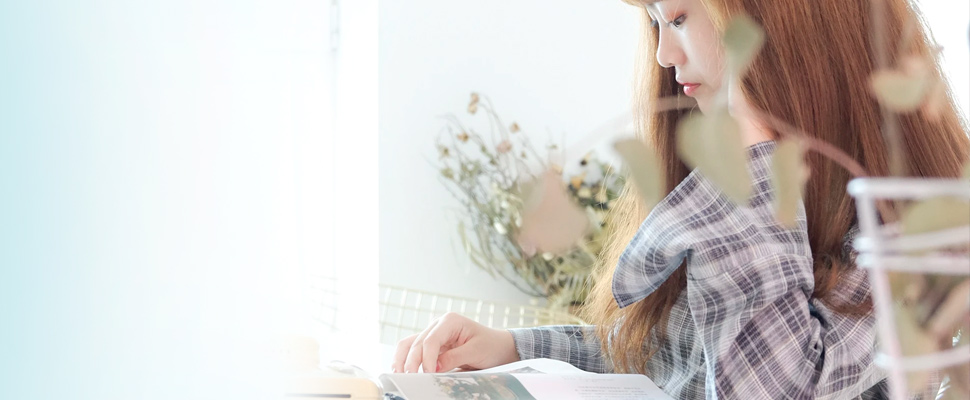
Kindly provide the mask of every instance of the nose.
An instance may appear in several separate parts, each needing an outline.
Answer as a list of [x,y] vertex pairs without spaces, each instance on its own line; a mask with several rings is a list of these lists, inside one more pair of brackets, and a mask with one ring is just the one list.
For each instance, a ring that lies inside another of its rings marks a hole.
[[683,65],[687,59],[679,43],[677,38],[669,33],[665,33],[663,27],[659,30],[659,37],[656,57],[659,65],[666,69],[678,65]]

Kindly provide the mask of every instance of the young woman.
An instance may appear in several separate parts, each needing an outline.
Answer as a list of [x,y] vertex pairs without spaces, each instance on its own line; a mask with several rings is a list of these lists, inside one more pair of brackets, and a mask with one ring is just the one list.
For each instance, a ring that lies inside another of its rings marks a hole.
[[[768,163],[779,133],[758,115],[770,115],[846,152],[874,176],[889,175],[888,147],[881,132],[882,112],[867,83],[880,60],[871,35],[875,25],[868,0],[624,0],[642,8],[645,20],[643,56],[649,61],[641,62],[637,107],[642,135],[660,154],[668,184],[668,196],[647,214],[631,187],[625,191],[610,221],[617,230],[595,275],[595,284],[584,315],[594,326],[558,326],[508,330],[489,329],[455,314],[444,315],[423,332],[400,341],[392,370],[410,372],[490,367],[522,359],[543,357],[563,360],[591,372],[643,372],[675,398],[867,398],[884,396],[886,373],[872,364],[876,341],[867,271],[855,268],[851,242],[856,232],[854,203],[845,190],[851,175],[841,167],[814,152],[805,156],[811,171],[795,229],[777,225],[772,213]],[[692,112],[709,113],[718,106],[718,93],[731,83],[724,79],[725,59],[719,35],[732,17],[744,13],[753,18],[765,30],[767,41],[739,84],[729,88],[729,111],[741,123],[755,192],[746,205],[733,204],[703,175],[686,167],[677,157],[675,132],[678,120]],[[905,172],[912,176],[956,177],[970,152],[966,122],[960,118],[948,89],[941,109],[934,116],[921,111],[900,114],[898,120],[905,152]],[[928,37],[908,0],[885,0],[884,38],[886,65],[897,66],[905,55],[916,55],[935,60]],[[683,94],[696,100],[697,108],[654,112],[657,99]],[[929,62],[930,74],[940,75],[938,64]]]

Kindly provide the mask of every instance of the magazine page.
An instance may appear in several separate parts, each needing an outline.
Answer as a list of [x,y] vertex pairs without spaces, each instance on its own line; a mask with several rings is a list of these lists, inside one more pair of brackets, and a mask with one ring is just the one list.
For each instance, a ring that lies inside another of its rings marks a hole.
[[532,359],[515,362],[483,370],[475,371],[470,371],[470,373],[496,373],[500,372],[513,373],[526,370],[549,374],[564,373],[583,373],[592,374],[576,367],[571,364],[562,361],[544,358]]
[[522,397],[526,399],[543,400],[547,399],[608,400],[671,400],[673,399],[657,387],[647,376],[636,374],[568,374],[544,375],[540,376],[512,374],[529,392],[532,397]]
[[482,371],[429,374],[390,374],[382,376],[383,380],[390,382],[394,394],[406,399],[451,400],[493,400],[504,399],[517,400],[574,399],[636,400],[649,399],[667,400],[672,399],[665,394],[646,376],[634,374],[596,374],[582,371],[571,365],[557,360],[537,359],[518,362]]

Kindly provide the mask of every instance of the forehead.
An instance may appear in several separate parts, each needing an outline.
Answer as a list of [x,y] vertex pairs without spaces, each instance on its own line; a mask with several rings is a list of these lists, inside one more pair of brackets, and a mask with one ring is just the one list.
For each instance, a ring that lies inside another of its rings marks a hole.
[[632,5],[641,6],[648,6],[662,1],[664,0],[622,0],[625,2]]
[[671,6],[678,6],[685,2],[683,0],[624,0],[632,4],[641,6],[647,9],[657,9],[658,7]]

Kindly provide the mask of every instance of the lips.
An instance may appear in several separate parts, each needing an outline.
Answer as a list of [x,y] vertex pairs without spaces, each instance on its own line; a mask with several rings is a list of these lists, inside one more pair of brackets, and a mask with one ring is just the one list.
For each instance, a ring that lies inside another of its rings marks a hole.
[[700,85],[699,83],[688,83],[690,82],[685,83],[677,82],[679,83],[683,86],[684,94],[688,96],[692,96],[692,95]]

